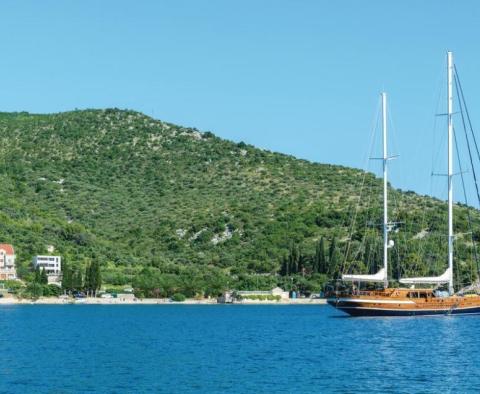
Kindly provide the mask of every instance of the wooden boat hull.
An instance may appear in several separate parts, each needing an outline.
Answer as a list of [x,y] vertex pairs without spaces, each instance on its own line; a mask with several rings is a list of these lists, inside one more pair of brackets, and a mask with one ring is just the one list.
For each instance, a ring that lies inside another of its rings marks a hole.
[[480,314],[480,307],[466,308],[459,308],[451,310],[449,309],[434,309],[430,310],[426,309],[404,310],[394,309],[359,307],[350,307],[334,306],[338,309],[353,317],[380,316],[416,316],[449,315],[469,315]]
[[435,298],[415,300],[404,298],[397,299],[389,297],[353,297],[335,297],[327,299],[328,304],[343,312],[355,317],[368,316],[421,316],[444,315],[469,315],[480,314],[480,297],[459,297],[455,296],[443,298]]

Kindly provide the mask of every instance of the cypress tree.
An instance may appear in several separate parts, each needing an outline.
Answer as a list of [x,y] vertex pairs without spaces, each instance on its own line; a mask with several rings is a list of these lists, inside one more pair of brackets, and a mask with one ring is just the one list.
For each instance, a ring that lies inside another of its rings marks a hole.
[[85,271],[85,276],[84,287],[87,293],[91,296],[96,296],[96,292],[101,288],[102,281],[100,267],[98,262],[94,261],[87,264]]
[[368,237],[365,241],[365,244],[363,261],[365,264],[365,265],[369,266],[371,255],[371,242],[369,238]]
[[287,260],[288,267],[288,271],[290,275],[294,273],[294,262],[293,249],[293,245],[291,245],[288,257],[288,262]]
[[337,271],[338,259],[336,244],[336,239],[334,236],[330,244],[329,251],[329,259],[328,263],[329,267],[328,272],[331,275],[335,275],[336,271]]
[[84,283],[84,289],[86,292],[88,296],[91,291],[92,287],[92,279],[91,270],[92,264],[88,262],[85,268]]
[[312,273],[317,273],[319,270],[319,246],[318,243],[315,250],[315,254],[311,260],[311,267]]
[[41,281],[41,276],[40,267],[37,265],[35,269],[34,276],[34,282],[36,283],[40,283]]
[[280,274],[282,276],[287,276],[289,275],[289,271],[288,260],[287,256],[283,256],[281,259],[281,263]]
[[325,238],[321,237],[316,249],[315,259],[316,263],[315,264],[315,268],[314,272],[319,273],[327,273],[327,271],[325,253],[324,239]]
[[94,296],[96,296],[96,292],[101,288],[102,283],[102,279],[101,275],[100,266],[98,262],[96,260],[94,263],[93,280],[94,278]]
[[304,277],[305,273],[306,265],[308,261],[308,257],[305,255],[300,253],[299,255],[298,262],[298,272],[302,274]]
[[39,283],[44,285],[48,284],[48,277],[45,268],[42,268],[41,272],[40,273]]
[[299,249],[297,245],[293,244],[292,245],[290,250],[289,261],[289,268],[290,274],[294,274],[298,273],[299,269],[298,265],[299,261]]
[[77,269],[73,275],[72,282],[72,288],[76,290],[81,290],[83,287],[83,279],[81,270],[79,270]]
[[66,291],[70,292],[73,288],[73,274],[72,270],[70,266],[64,262],[63,264],[62,271],[62,288]]

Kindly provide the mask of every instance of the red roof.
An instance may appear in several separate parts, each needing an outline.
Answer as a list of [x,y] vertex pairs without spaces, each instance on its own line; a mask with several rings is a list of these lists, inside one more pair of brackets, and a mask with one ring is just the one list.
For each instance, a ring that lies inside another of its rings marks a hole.
[[7,255],[14,255],[14,249],[12,245],[10,244],[0,244],[0,250],[4,250]]

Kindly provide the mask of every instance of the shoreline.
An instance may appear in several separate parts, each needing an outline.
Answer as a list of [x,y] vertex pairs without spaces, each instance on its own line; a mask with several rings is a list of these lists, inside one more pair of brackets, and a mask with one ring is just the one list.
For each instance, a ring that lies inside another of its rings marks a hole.
[[85,298],[78,300],[71,298],[66,299],[54,297],[42,297],[36,300],[26,299],[20,299],[13,297],[4,297],[0,299],[0,305],[77,305],[326,305],[326,299],[314,299],[304,298],[283,300],[275,301],[245,300],[227,304],[217,303],[216,299],[187,299],[182,302],[177,302],[162,298],[160,299],[151,298],[139,299],[129,299],[113,298],[109,299],[101,298]]

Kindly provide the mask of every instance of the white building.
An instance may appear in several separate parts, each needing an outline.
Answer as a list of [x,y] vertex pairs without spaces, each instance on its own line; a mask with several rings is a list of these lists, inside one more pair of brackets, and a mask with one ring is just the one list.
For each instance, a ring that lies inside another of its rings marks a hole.
[[285,291],[281,288],[277,287],[271,290],[271,294],[274,295],[281,296],[279,297],[283,300],[288,300],[289,298],[289,292],[287,291]]
[[12,245],[8,244],[0,244],[0,280],[15,280],[16,278],[15,258],[14,249]]
[[289,299],[289,292],[285,291],[282,289],[278,287],[275,288],[269,291],[237,291],[236,293],[240,296],[245,296],[246,298],[250,297],[263,296],[279,296],[281,300],[284,300]]
[[61,256],[35,256],[33,260],[33,265],[35,269],[38,267],[45,270],[48,278],[48,283],[56,283],[60,281],[61,273]]

